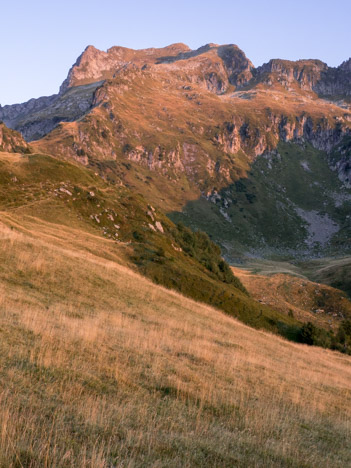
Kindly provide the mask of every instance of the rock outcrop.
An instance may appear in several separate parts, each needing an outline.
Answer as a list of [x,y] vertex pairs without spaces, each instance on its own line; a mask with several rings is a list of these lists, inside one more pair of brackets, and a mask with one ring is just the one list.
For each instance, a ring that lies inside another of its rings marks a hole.
[[330,156],[330,164],[333,170],[334,170],[338,173],[339,179],[343,182],[346,187],[351,188],[351,136],[345,138],[338,144],[334,148]]
[[316,85],[320,80],[323,72],[328,69],[328,66],[324,63],[318,60],[300,60],[295,62],[286,60],[274,59],[256,69],[255,70],[255,75],[257,80],[266,84],[271,85],[275,83],[278,83],[288,89],[296,82],[304,90],[313,90]]
[[29,153],[30,151],[29,145],[25,142],[21,134],[6,127],[6,125],[2,122],[0,122],[0,151],[4,152],[19,153]]
[[[136,50],[115,46],[103,52],[92,46],[87,47],[70,70],[57,95],[30,100],[26,103],[0,108],[0,118],[10,127],[19,130],[28,141],[39,140],[38,149],[76,160],[87,165],[102,161],[128,160],[170,179],[180,180],[183,175],[202,192],[231,183],[237,176],[237,170],[232,158],[241,153],[251,163],[258,156],[275,149],[280,141],[312,144],[315,148],[330,153],[351,131],[351,112],[329,102],[333,97],[346,101],[351,91],[351,59],[336,68],[331,68],[319,60],[300,60],[295,62],[275,59],[257,69],[236,45],[208,44],[193,51],[183,44],[174,44],[165,48]],[[339,164],[345,181],[348,164],[346,160]],[[317,94],[328,97],[329,101],[318,99]]]
[[186,71],[188,75],[205,75],[209,90],[220,93],[224,91],[230,83],[236,86],[241,86],[249,81],[252,77],[251,71],[254,67],[241,50],[235,45],[220,46],[215,44],[208,44],[196,50],[192,50],[184,44],[173,44],[165,48],[136,50],[120,47],[113,47],[106,51],[101,51],[92,46],[88,46],[69,71],[67,79],[63,83],[60,89],[61,94],[71,87],[94,82],[105,79],[111,79],[122,69],[132,63],[140,68],[152,67],[158,64],[162,70],[163,65],[176,64],[178,69]]
[[321,97],[328,98],[339,101],[351,96],[351,59],[342,63],[339,67],[333,68],[318,60],[299,60],[294,62],[286,60],[274,59],[254,70],[254,77],[257,82],[261,82],[269,86],[276,84],[283,86],[286,90],[292,90],[292,85],[297,84],[302,90],[315,92]]

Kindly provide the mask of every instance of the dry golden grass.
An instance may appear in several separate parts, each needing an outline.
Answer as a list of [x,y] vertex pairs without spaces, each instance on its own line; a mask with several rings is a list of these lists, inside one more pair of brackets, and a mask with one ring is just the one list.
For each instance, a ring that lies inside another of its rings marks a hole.
[[310,281],[305,278],[298,277],[288,273],[264,274],[257,274],[241,268],[236,267],[232,267],[233,273],[239,278],[246,288],[255,299],[269,305],[273,308],[286,314],[293,313],[294,317],[303,322],[311,322],[317,326],[330,330],[337,330],[342,320],[351,317],[351,303],[347,298],[344,293],[332,287]]
[[117,262],[124,259],[112,242],[67,227],[63,228],[29,218],[22,220],[21,229],[15,216],[2,215],[0,226],[0,467],[191,467],[196,466],[241,467],[345,467],[350,465],[351,358],[338,353],[291,343],[269,334],[253,330],[215,310],[154,285]]

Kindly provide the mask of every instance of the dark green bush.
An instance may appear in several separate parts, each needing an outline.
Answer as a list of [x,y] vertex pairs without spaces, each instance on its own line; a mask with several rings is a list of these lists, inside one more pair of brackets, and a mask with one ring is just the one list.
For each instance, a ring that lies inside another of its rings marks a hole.
[[301,342],[309,345],[313,345],[315,341],[316,335],[316,327],[310,322],[308,322],[302,326],[300,333],[300,340]]
[[144,242],[145,242],[145,237],[143,233],[139,230],[136,230],[133,232],[133,236],[136,241],[141,243]]
[[183,251],[198,261],[211,273],[219,280],[226,283],[231,284],[246,294],[248,293],[242,284],[239,279],[234,276],[230,267],[221,256],[221,251],[219,246],[212,242],[206,233],[199,231],[194,232],[192,231],[181,223],[176,226],[177,229],[172,232],[174,239],[181,247]]

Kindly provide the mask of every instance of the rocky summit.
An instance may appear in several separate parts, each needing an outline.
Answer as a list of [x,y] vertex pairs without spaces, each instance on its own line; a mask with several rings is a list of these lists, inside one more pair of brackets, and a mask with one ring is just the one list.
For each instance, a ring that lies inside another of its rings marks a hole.
[[109,182],[129,187],[141,194],[175,221],[181,221],[195,229],[202,228],[219,244],[228,259],[234,261],[247,256],[314,257],[348,253],[351,248],[351,219],[348,214],[351,206],[351,58],[335,69],[318,60],[303,60],[293,61],[274,59],[256,68],[237,45],[208,44],[194,51],[180,43],[157,49],[135,50],[114,46],[105,52],[89,45],[72,67],[58,94],[0,108],[0,117],[7,126],[20,132],[35,151],[45,152],[91,167]]

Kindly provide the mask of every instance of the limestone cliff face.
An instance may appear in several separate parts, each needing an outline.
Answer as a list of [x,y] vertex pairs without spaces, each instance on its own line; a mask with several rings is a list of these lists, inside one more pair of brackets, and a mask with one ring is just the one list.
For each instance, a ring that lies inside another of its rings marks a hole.
[[208,44],[194,51],[185,52],[173,57],[169,56],[158,60],[159,65],[173,64],[173,67],[185,72],[186,76],[193,82],[199,83],[204,82],[209,90],[217,94],[221,94],[227,91],[230,85],[239,88],[247,84],[253,77],[252,71],[254,67],[252,63],[238,46],[231,44],[222,46],[215,44]]
[[333,68],[318,60],[299,60],[295,62],[286,60],[274,59],[254,70],[254,75],[256,80],[270,86],[278,83],[286,89],[291,90],[293,85],[297,84],[302,90],[315,92],[322,97],[334,98],[336,100],[345,97],[351,96],[351,59],[342,63],[339,67]]
[[351,152],[348,152],[350,153],[344,155],[341,159],[331,166],[335,171],[337,171],[339,178],[344,184],[347,188],[351,188]]
[[346,187],[351,188],[351,139],[349,134],[348,137],[344,138],[340,143],[336,145],[331,153],[330,158],[330,165],[332,169],[338,173],[339,179],[343,182]]
[[253,76],[254,67],[252,63],[246,56],[242,50],[235,45],[230,45],[226,46],[222,46],[218,48],[218,56],[222,59],[228,75],[229,82],[233,85],[239,88],[249,83]]
[[342,63],[339,67],[335,68],[329,68],[323,73],[320,81],[316,85],[314,89],[319,95],[338,99],[342,99],[344,97],[349,98],[351,95],[351,59]]
[[215,136],[215,140],[220,144],[226,153],[235,154],[241,150],[253,159],[266,151],[274,149],[279,141],[287,142],[291,141],[297,143],[309,143],[317,149],[325,151],[329,153],[335,146],[341,142],[344,137],[351,134],[350,126],[337,122],[332,123],[324,117],[314,120],[303,113],[294,117],[283,115],[275,115],[269,112],[266,119],[262,119],[261,124],[256,126],[248,120],[241,117],[234,117],[232,122],[226,122]]
[[328,69],[328,66],[324,63],[318,60],[301,60],[294,62],[286,60],[273,59],[255,70],[255,75],[259,81],[263,82],[270,85],[276,82],[287,88],[289,88],[296,81],[303,90],[313,90],[316,85],[319,81],[323,72]]
[[37,99],[31,99],[25,103],[1,106],[0,107],[0,119],[4,121],[6,120],[10,123],[15,121],[19,116],[28,113],[34,113],[39,111],[51,105],[55,101],[55,96],[45,96]]

